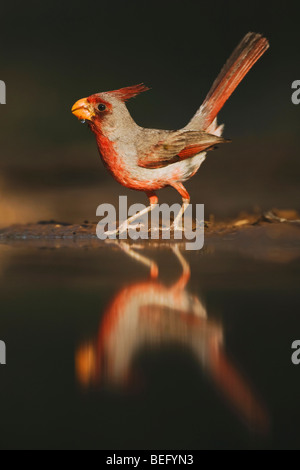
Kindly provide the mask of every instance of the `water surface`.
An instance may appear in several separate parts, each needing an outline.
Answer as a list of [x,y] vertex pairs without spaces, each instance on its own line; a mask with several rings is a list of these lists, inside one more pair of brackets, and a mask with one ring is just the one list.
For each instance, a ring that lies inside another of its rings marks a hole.
[[70,448],[127,449],[282,448],[299,447],[299,419],[300,367],[291,363],[291,343],[300,338],[299,261],[299,242],[294,235],[285,242],[272,233],[272,237],[262,233],[249,244],[249,238],[241,233],[208,240],[201,252],[185,252],[183,246],[172,244],[148,245],[108,244],[102,243],[97,246],[82,242],[13,243],[0,245],[1,312],[0,317],[0,337],[7,345],[7,366],[0,366],[0,444],[1,448]]

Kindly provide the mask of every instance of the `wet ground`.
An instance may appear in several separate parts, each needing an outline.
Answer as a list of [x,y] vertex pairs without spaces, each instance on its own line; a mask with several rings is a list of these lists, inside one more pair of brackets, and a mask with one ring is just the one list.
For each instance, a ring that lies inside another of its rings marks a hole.
[[101,242],[95,238],[94,225],[88,222],[75,226],[54,222],[2,229],[0,235],[0,288],[1,296],[0,339],[5,341],[7,349],[7,365],[0,368],[0,448],[195,449],[238,448],[300,448],[299,422],[300,366],[292,364],[292,342],[300,337],[300,227],[294,214],[273,213],[242,217],[229,223],[207,223],[204,250],[185,252],[184,244],[164,241],[152,243]]

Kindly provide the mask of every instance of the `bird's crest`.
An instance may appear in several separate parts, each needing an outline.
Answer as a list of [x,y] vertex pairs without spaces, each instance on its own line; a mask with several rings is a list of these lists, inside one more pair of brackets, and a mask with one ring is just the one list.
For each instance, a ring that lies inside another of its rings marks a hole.
[[142,83],[140,84],[126,87],[108,92],[108,93],[112,94],[124,102],[136,96],[141,93],[149,90],[151,88],[149,88]]

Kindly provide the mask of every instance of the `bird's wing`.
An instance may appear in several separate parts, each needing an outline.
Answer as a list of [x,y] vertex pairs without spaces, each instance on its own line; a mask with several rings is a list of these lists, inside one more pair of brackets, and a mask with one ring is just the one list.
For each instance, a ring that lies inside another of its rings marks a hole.
[[138,166],[146,168],[160,168],[192,157],[204,151],[210,150],[216,145],[220,143],[229,142],[221,137],[201,131],[186,131],[182,130],[169,133],[156,143],[139,153]]

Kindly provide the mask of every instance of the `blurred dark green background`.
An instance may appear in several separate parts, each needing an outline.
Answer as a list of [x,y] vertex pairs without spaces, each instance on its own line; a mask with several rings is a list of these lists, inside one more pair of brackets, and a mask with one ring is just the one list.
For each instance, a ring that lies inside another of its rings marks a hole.
[[[140,125],[173,129],[185,125],[202,101],[223,64],[244,34],[253,31],[264,33],[270,41],[271,47],[238,88],[221,113],[220,120],[226,124],[225,135],[234,142],[211,153],[199,172],[187,185],[194,202],[205,203],[207,217],[211,212],[219,217],[235,215],[242,210],[299,207],[299,142],[300,107],[291,103],[291,83],[300,77],[300,63],[299,2],[236,2],[210,1],[118,2],[97,0],[86,2],[6,2],[1,4],[0,55],[0,79],[5,81],[7,88],[7,105],[0,105],[0,225],[54,218],[70,221],[95,220],[96,207],[103,202],[117,203],[118,194],[128,194],[130,201],[147,202],[143,194],[120,187],[104,169],[99,157],[93,135],[71,115],[70,109],[75,100],[93,93],[144,82],[153,89],[129,103],[130,112]],[[160,192],[161,201],[177,201],[178,197],[172,189]]]

